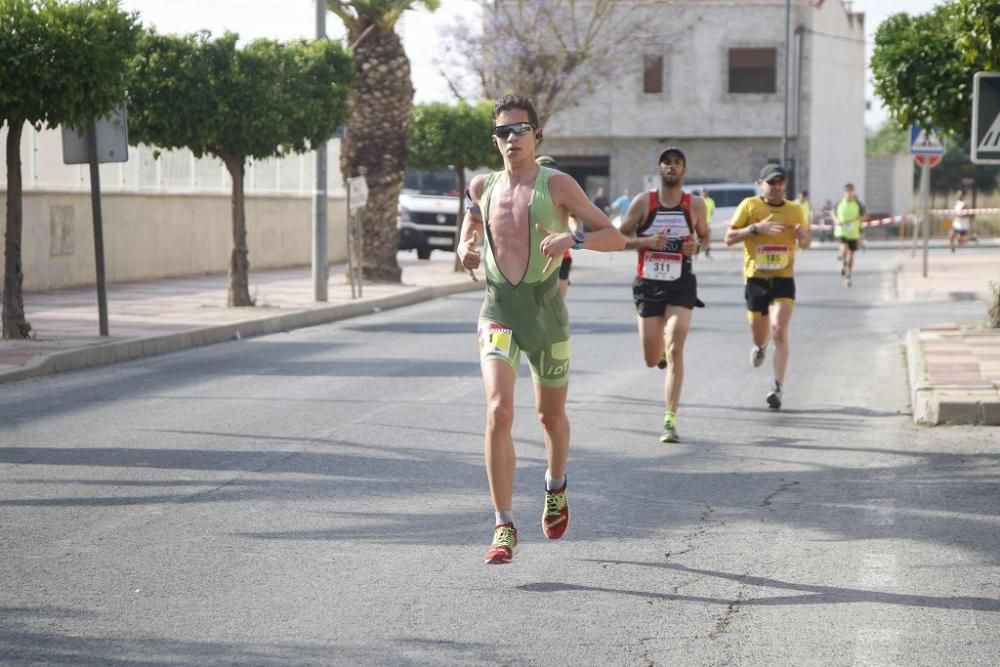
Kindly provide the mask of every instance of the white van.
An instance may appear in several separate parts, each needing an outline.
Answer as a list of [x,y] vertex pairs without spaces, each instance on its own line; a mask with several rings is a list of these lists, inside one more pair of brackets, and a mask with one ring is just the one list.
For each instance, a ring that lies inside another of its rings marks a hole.
[[702,188],[707,189],[710,197],[715,201],[716,207],[712,218],[709,222],[710,227],[723,228],[728,225],[739,204],[747,197],[757,196],[761,194],[756,183],[685,183],[684,190],[695,195],[699,195]]
[[400,250],[416,250],[419,259],[429,259],[433,249],[452,251],[458,227],[458,210],[459,206],[458,175],[453,169],[425,170],[406,170],[403,188],[399,197],[397,224]]

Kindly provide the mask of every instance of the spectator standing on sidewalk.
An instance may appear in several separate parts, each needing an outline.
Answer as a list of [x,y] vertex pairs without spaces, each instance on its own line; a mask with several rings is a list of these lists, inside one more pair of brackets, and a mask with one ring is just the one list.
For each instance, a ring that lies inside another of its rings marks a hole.
[[627,212],[631,202],[628,189],[624,189],[621,195],[612,202],[611,207],[612,207],[613,221],[617,223],[616,226],[620,226],[622,220]]
[[593,200],[594,205],[608,216],[612,213],[610,200],[608,198],[604,186],[598,186],[595,192],[595,196]]

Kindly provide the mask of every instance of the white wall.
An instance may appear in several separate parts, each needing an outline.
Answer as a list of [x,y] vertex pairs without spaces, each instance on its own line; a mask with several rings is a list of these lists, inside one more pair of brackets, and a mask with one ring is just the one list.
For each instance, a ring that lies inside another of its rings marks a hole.
[[834,202],[839,201],[845,183],[853,181],[862,199],[866,199],[865,184],[864,71],[864,26],[857,17],[850,21],[840,2],[826,1],[815,8],[806,38],[808,44],[804,66],[810,81],[808,122],[808,185],[811,200],[819,207],[828,199]]

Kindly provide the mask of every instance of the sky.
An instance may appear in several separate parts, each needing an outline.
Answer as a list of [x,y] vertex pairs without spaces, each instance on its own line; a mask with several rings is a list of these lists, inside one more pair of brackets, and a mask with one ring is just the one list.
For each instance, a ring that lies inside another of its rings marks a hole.
[[[261,37],[283,40],[314,37],[316,29],[315,0],[122,0],[121,7],[128,11],[137,11],[143,23],[165,33],[186,33],[204,29],[219,36],[227,30],[239,33],[242,39]],[[432,64],[433,49],[427,47],[435,41],[432,37],[461,14],[476,16],[478,5],[470,0],[441,0],[439,9],[433,13],[422,9],[406,12],[398,30],[403,37],[404,46],[410,59],[416,102],[449,101],[453,99],[444,80]],[[925,13],[943,0],[853,0],[853,10],[866,13],[867,53],[870,58],[874,33],[879,23],[893,13],[903,11],[913,14]],[[876,129],[888,117],[873,93],[869,79],[866,86],[866,95],[872,106],[866,114],[866,126]],[[345,32],[339,20],[332,13],[326,13],[327,33],[332,39],[341,38]]]

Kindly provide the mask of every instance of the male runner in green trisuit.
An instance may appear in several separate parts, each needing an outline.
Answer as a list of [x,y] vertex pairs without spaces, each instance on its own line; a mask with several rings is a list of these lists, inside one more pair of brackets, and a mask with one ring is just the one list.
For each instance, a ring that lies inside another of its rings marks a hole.
[[[565,410],[570,353],[567,311],[557,285],[561,255],[569,248],[608,251],[623,250],[626,241],[603,212],[592,203],[572,176],[536,165],[534,149],[543,136],[533,104],[526,97],[506,96],[495,102],[493,140],[504,159],[504,171],[474,177],[466,193],[466,209],[457,253],[463,266],[472,276],[484,258],[487,289],[478,324],[481,365],[487,404],[485,460],[495,515],[494,539],[486,555],[486,564],[509,563],[518,546],[512,511],[515,453],[512,436],[515,382],[522,350],[527,355],[534,381],[536,409],[544,429],[547,461],[542,529],[548,539],[561,538],[569,522],[569,511],[565,492],[570,426]],[[566,222],[570,214],[592,231],[571,233]],[[483,259],[476,247],[479,238],[484,238]]]

